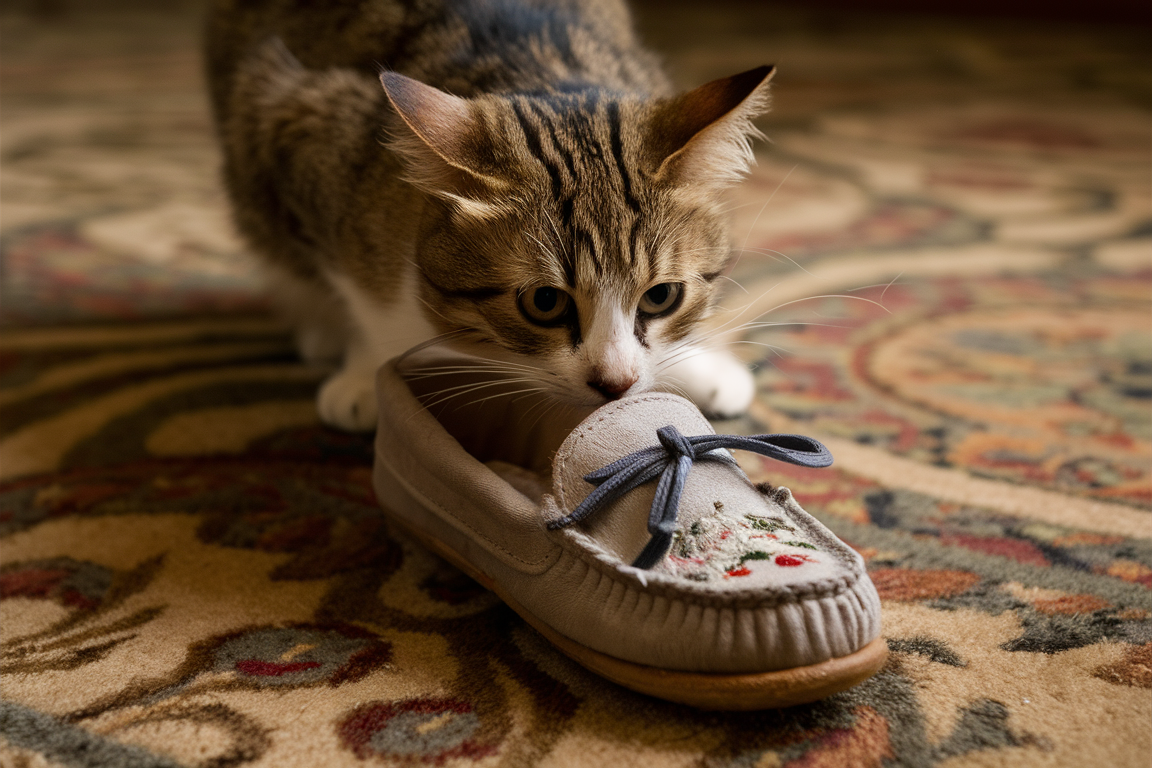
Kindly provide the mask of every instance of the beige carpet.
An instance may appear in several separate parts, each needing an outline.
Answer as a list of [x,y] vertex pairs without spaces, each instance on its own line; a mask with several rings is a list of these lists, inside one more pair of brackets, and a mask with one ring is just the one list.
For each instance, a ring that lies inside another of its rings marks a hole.
[[354,765],[629,766],[1148,766],[1152,748],[1152,205],[1149,188],[1150,62],[1142,30],[801,12],[759,6],[654,5],[642,10],[642,27],[685,86],[775,60],[781,72],[757,172],[733,197],[734,239],[742,254],[726,305],[766,324],[744,328],[739,352],[758,367],[760,394],[751,418],[722,429],[800,431],[824,439],[838,461],[827,471],[748,461],[752,478],[781,484],[865,556],[882,597],[890,664],[861,687],[813,705],[760,713],[708,714],[628,693],[573,666],[491,595],[383,524],[369,484],[370,441],[321,428],[310,399],[324,371],[301,364],[264,308],[252,270],[229,229],[198,69],[196,6],[95,11],[73,2],[2,13],[0,444],[0,766],[350,766]]

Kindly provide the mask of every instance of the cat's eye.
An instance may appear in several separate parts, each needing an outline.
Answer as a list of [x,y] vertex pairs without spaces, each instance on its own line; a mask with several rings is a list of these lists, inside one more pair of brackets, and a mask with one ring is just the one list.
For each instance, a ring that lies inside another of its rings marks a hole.
[[571,304],[571,297],[565,291],[552,287],[546,286],[532,289],[521,294],[519,302],[521,310],[529,320],[540,325],[554,325],[564,322],[568,315]]
[[663,283],[654,286],[644,293],[639,303],[639,310],[643,313],[649,315],[657,315],[665,313],[673,309],[677,304],[682,291],[682,285],[678,283]]

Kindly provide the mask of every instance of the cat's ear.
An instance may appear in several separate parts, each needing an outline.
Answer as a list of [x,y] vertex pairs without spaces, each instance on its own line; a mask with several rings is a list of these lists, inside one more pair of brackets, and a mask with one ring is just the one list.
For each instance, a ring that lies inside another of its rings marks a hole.
[[498,212],[499,193],[508,187],[508,182],[498,177],[491,135],[476,104],[395,72],[385,71],[379,76],[385,92],[400,120],[388,144],[405,162],[409,181],[427,193],[452,201],[461,212],[476,217],[486,218]]
[[762,136],[752,123],[754,118],[769,110],[769,84],[775,72],[774,66],[762,66],[739,74],[711,82],[660,104],[648,125],[648,144],[653,154],[656,181],[674,186],[700,186],[721,188],[740,180],[747,172],[753,160],[751,140]]

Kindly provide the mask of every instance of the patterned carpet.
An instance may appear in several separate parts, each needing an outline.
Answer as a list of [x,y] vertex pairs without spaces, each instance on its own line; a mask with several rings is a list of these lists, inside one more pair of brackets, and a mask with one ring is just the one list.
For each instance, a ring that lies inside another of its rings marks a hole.
[[197,8],[92,11],[45,3],[46,14],[3,12],[2,353],[0,360],[0,764],[7,766],[249,766],[457,765],[514,766],[1147,766],[1152,745],[1152,208],[1149,186],[1150,62],[1140,30],[800,12],[745,4],[725,13],[687,4],[644,7],[641,26],[685,85],[774,60],[782,68],[757,172],[733,197],[734,236],[741,253],[723,316],[761,383],[752,417],[723,429],[801,431],[824,439],[838,461],[829,471],[746,461],[752,478],[789,486],[803,504],[864,555],[882,597],[890,663],[875,679],[823,702],[776,712],[704,713],[628,693],[573,666],[486,591],[383,524],[370,486],[371,442],[320,427],[311,400],[324,371],[301,364],[262,302],[253,272],[228,227],[196,57]]

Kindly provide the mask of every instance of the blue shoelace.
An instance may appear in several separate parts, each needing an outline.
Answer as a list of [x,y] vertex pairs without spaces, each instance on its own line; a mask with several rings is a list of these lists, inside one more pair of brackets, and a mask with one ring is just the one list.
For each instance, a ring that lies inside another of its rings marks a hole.
[[827,467],[834,460],[825,446],[810,437],[788,434],[769,434],[749,436],[707,434],[695,436],[684,436],[672,425],[657,429],[659,444],[627,455],[585,476],[585,480],[597,487],[568,515],[547,524],[548,530],[555,530],[581,521],[641,485],[660,476],[646,526],[652,537],[632,564],[635,568],[648,570],[661,561],[671,546],[678,513],[680,496],[694,461],[717,461],[735,465],[734,459],[716,449],[734,449],[750,451],[781,461],[807,467]]

